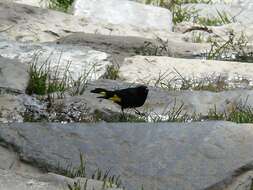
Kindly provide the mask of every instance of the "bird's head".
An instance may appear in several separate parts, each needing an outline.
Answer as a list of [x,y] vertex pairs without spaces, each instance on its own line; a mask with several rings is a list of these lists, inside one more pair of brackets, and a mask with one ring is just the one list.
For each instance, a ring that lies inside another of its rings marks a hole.
[[137,86],[137,88],[139,92],[140,95],[145,95],[146,97],[149,91],[148,87],[143,85],[139,85],[141,86]]

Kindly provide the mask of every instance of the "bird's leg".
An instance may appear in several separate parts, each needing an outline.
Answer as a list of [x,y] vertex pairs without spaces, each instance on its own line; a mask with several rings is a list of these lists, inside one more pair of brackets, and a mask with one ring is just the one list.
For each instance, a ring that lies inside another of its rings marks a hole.
[[124,115],[124,110],[125,109],[121,108],[122,113],[122,117],[125,121],[126,120],[125,113]]
[[140,112],[140,111],[135,108],[134,109],[136,114],[142,116],[146,115],[145,114]]

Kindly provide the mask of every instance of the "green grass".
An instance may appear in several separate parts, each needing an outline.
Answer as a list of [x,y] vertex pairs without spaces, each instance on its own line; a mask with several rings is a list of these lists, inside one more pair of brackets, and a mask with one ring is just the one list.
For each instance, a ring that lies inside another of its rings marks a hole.
[[156,39],[156,43],[148,42],[149,41],[144,42],[143,46],[142,46],[139,48],[135,49],[135,53],[140,55],[147,56],[172,56],[170,49],[169,41],[168,40],[164,40],[158,37]]
[[242,33],[239,35],[235,35],[234,31],[230,31],[229,35],[227,39],[219,38],[215,38],[211,40],[211,46],[209,51],[207,52],[206,57],[207,59],[214,60],[234,61],[242,61],[251,62],[253,59],[252,52],[247,51],[248,47],[248,38],[244,35],[246,34]]
[[87,184],[88,180],[87,179],[83,185],[82,185],[80,181],[81,180],[77,180],[77,181],[73,183],[73,185],[68,184],[68,189],[71,190],[87,190]]
[[48,8],[59,11],[66,12],[68,11],[69,7],[73,4],[74,0],[41,0],[41,2],[46,1],[47,5]]
[[[110,170],[102,171],[101,169],[97,168],[91,176],[88,176],[86,172],[86,162],[84,158],[83,154],[80,153],[80,165],[76,167],[73,168],[71,164],[66,167],[68,168],[62,169],[58,169],[60,174],[66,176],[66,177],[75,178],[77,177],[98,180],[103,182],[103,188],[117,188],[121,187],[122,182],[121,181],[120,176],[112,175],[110,174]],[[83,187],[80,182],[77,182],[72,185],[69,184],[68,186],[69,190],[86,190],[87,184],[87,179],[86,182]]]
[[217,15],[219,16],[211,18],[206,17],[196,16],[194,19],[194,23],[195,23],[205,26],[218,26],[232,23],[233,22],[234,22],[233,18],[225,12],[223,12],[216,10],[217,11]]
[[38,95],[49,95],[53,93],[57,93],[59,95],[58,98],[63,96],[64,92],[69,92],[70,95],[74,96],[83,94],[87,86],[87,85],[91,78],[92,74],[95,70],[96,65],[94,65],[88,70],[84,70],[77,79],[73,78],[69,70],[72,62],[68,62],[64,70],[60,72],[60,64],[62,55],[59,56],[58,63],[55,63],[56,67],[53,68],[51,62],[50,58],[52,54],[40,65],[38,61],[41,54],[40,52],[35,54],[33,59],[30,64],[29,71],[28,69],[29,77],[29,81],[25,92],[29,95],[35,94]]
[[246,106],[246,104],[242,105],[243,104],[237,104],[233,106],[229,111],[219,112],[216,110],[216,106],[214,106],[214,109],[211,109],[207,117],[208,120],[222,120],[234,122],[239,123],[253,123],[253,108],[249,106]]
[[103,78],[113,80],[115,80],[119,78],[119,67],[118,65],[114,66],[116,65],[109,65],[111,66],[107,66],[106,71],[106,72]]
[[39,56],[40,58],[41,54],[40,52],[35,54],[33,59],[30,64],[29,70],[28,71],[29,75],[29,79],[28,84],[26,89],[26,93],[29,95],[35,94],[38,95],[48,95],[48,94],[56,92],[63,93],[68,89],[68,81],[67,74],[69,66],[69,64],[66,68],[64,72],[63,77],[60,77],[59,66],[60,62],[60,58],[58,62],[56,69],[52,72],[51,64],[50,59],[50,55],[47,60],[42,63],[43,64],[38,64]]

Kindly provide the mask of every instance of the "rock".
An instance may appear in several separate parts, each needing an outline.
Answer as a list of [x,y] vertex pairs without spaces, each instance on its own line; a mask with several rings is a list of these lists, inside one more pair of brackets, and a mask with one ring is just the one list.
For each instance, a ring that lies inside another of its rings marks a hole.
[[33,121],[35,121],[38,119],[44,118],[47,116],[46,109],[46,104],[37,100],[36,98],[23,94],[1,94],[0,97],[0,122],[6,123],[11,122],[17,122],[30,121],[31,119],[29,114],[28,116],[28,111],[31,110],[33,111]]
[[[181,110],[180,113],[181,116],[185,114],[191,117],[195,115],[200,115],[204,118],[209,115],[210,111],[214,111],[216,109],[217,113],[227,113],[237,106],[241,106],[245,105],[253,108],[253,94],[252,90],[246,90],[240,89],[234,90],[230,90],[218,92],[203,91],[199,91],[183,90],[179,91],[164,89],[159,88],[149,87],[149,93],[146,101],[144,105],[140,108],[137,109],[145,113],[150,114],[154,113],[156,115],[165,116],[166,120],[167,116],[173,115],[173,110]],[[89,90],[97,87],[115,90],[116,89],[126,88],[130,86],[134,86],[137,84],[129,83],[123,83],[118,81],[102,80],[92,82],[85,93],[89,94]],[[109,105],[113,106],[113,102],[106,100],[102,100],[106,104],[101,104],[93,95],[92,97],[90,97],[94,99],[86,102],[95,102],[93,106],[102,112],[108,107],[113,110]],[[117,105],[118,113],[120,113],[120,109]],[[131,110],[128,111],[131,113]]]
[[13,172],[22,173],[29,173],[32,175],[39,175],[43,173],[37,168],[27,164],[21,161],[20,160],[17,154],[17,153],[12,150],[11,151],[11,147],[4,147],[0,146],[0,166],[0,170],[9,170]]
[[252,15],[253,6],[252,1],[246,1],[237,2],[235,1],[231,3],[225,3],[221,2],[221,3],[206,4],[202,3],[194,4],[187,4],[182,7],[189,7],[187,8],[198,10],[198,15],[208,18],[220,18],[218,12],[223,13],[221,14],[226,13],[231,20],[237,22],[241,23],[245,25],[253,24]]
[[43,0],[4,0],[6,1],[10,1],[8,2],[23,4],[37,7],[41,7],[46,8],[47,6],[47,2]]
[[[149,93],[145,104],[141,107],[137,109],[146,115],[142,120],[155,121],[157,119],[165,120],[171,117],[177,111],[179,111],[179,117],[186,121],[191,121],[192,119],[203,120],[209,119],[210,111],[215,112],[220,114],[225,113],[230,113],[234,108],[253,107],[252,90],[245,90],[241,89],[229,90],[219,92],[183,90],[179,91],[150,87],[149,85]],[[89,84],[83,94],[79,96],[67,96],[62,99],[55,100],[50,108],[36,106],[31,107],[25,106],[30,108],[28,114],[31,120],[39,121],[41,120],[59,122],[90,122],[101,121],[99,120],[110,122],[117,121],[121,121],[121,111],[120,106],[109,100],[96,99],[97,95],[90,93],[90,90],[97,88],[105,88],[111,90],[126,88],[132,86],[136,86],[137,84],[126,83],[118,81],[108,80],[98,80]],[[140,121],[135,113],[133,109],[126,109],[125,113],[138,118],[134,121]]]
[[[42,121],[61,122],[65,123],[72,122],[87,122],[106,121],[110,122],[117,121],[121,121],[121,107],[109,100],[102,100],[95,97],[99,96],[91,93],[89,91],[97,87],[115,90],[138,85],[110,80],[100,80],[89,83],[86,89],[82,95],[70,96],[67,94],[60,99],[55,98],[51,103],[51,105],[45,102],[41,102],[33,98],[26,95],[9,95],[5,94],[0,96],[0,107],[1,111],[0,118],[0,122],[7,122]],[[149,95],[144,105],[138,109],[140,112],[145,113],[146,117],[138,119],[137,115],[135,114],[134,110],[130,109],[125,110],[125,113],[133,117],[130,121],[143,121],[144,119],[150,121],[156,121],[156,119],[166,120],[174,114],[176,110],[180,111],[179,118],[181,118],[185,121],[190,121],[193,119],[209,119],[210,110],[217,113],[229,113],[235,108],[246,106],[246,107],[253,107],[252,90],[241,89],[229,90],[219,92],[203,91],[198,91],[184,90],[180,91],[157,88],[149,86]],[[184,120],[182,116],[186,116]]]
[[[129,36],[133,36],[151,38],[156,38],[156,36],[167,38],[170,38],[175,35],[167,31],[154,31],[153,29],[147,30],[136,28],[135,26],[131,26],[115,25],[102,22],[96,23],[93,22],[87,18],[80,16],[75,16],[68,14],[51,10],[45,9],[40,8],[22,4],[19,4],[1,1],[0,8],[0,28],[1,34],[5,35],[11,39],[22,42],[45,42],[54,41],[73,33],[80,32],[108,35]],[[169,20],[167,21],[166,26],[169,27]],[[165,12],[169,15],[168,11]]]
[[[65,190],[69,189],[67,186],[67,181],[70,185],[79,180],[80,181],[84,181],[88,180],[86,188],[86,190],[102,190],[103,182],[101,181],[88,179],[84,178],[80,179],[72,179],[62,176],[50,173],[51,174],[37,175],[32,174],[28,173],[16,173],[8,170],[4,170],[0,169],[0,184],[1,190],[25,190],[29,189],[38,190]],[[110,188],[104,188],[107,190],[120,190],[122,189]]]
[[188,43],[184,42],[181,38],[175,36],[171,38],[162,40],[158,39],[159,38],[153,39],[145,38],[141,37],[123,36],[116,36],[102,35],[94,34],[76,33],[60,39],[56,43],[63,44],[68,44],[88,46],[96,50],[105,52],[113,55],[114,59],[116,63],[121,65],[125,57],[129,57],[135,55],[145,55],[154,54],[158,56],[168,56],[188,58],[192,58],[201,55],[205,49],[209,48],[209,45],[205,44]]
[[103,22],[112,24],[117,25],[128,25],[133,26],[142,30],[158,30],[172,31],[172,16],[169,10],[163,8],[146,5],[131,1],[125,0],[109,0],[105,1],[99,0],[93,1],[85,0],[87,1],[80,0],[76,0],[73,5],[73,15],[79,15],[83,16],[88,19],[95,22]]
[[18,92],[24,92],[27,86],[29,77],[28,74],[28,66],[25,64],[20,63],[18,60],[14,60],[8,59],[5,58],[0,56],[0,91],[4,90]]
[[[252,146],[252,125],[239,125],[228,122],[198,122],[196,123],[161,123],[151,124],[145,123],[135,124],[123,123],[71,124],[65,125],[53,123],[47,123],[1,124],[0,129],[0,136],[2,144],[11,144],[18,153],[21,159],[31,163],[39,167],[54,170],[59,166],[66,167],[66,164],[71,162],[74,167],[80,165],[79,156],[81,150],[87,160],[87,173],[92,173],[96,168],[105,169],[111,168],[111,174],[120,174],[124,185],[129,189],[136,189],[143,184],[145,189],[159,189],[188,190],[203,189],[219,182],[228,177],[230,172],[234,171],[239,168],[252,161],[253,154],[251,150]],[[242,175],[249,171],[243,171]]]
[[[44,69],[50,68],[50,72],[54,76],[57,71],[60,78],[67,73],[67,75],[70,74],[73,79],[76,80],[82,75],[87,75],[87,80],[95,80],[99,78],[105,74],[107,66],[111,64],[110,55],[100,51],[96,51],[88,47],[81,46],[63,45],[58,45],[54,43],[40,44],[34,44],[21,43],[12,41],[0,36],[0,55],[7,58],[15,58],[24,63],[33,63],[37,65],[37,68],[44,64]],[[16,82],[16,78],[12,76],[14,82]],[[19,77],[23,77],[27,76],[27,72],[25,75]],[[21,63],[20,67],[24,67]]]
[[174,87],[179,88],[191,81],[195,81],[196,83],[203,82],[213,81],[215,83],[218,79],[228,84],[229,87],[242,87],[244,82],[246,82],[246,86],[252,86],[253,72],[253,67],[251,63],[234,62],[224,61],[209,60],[187,59],[172,58],[170,57],[134,56],[136,57],[126,58],[123,64],[120,68],[119,72],[119,76],[125,81],[132,83],[147,83],[150,85],[158,85],[162,83],[169,88],[170,87]]
[[239,177],[228,187],[224,190],[250,190],[251,187],[252,189],[253,182],[252,184],[253,172],[251,171],[249,172],[247,172],[243,175]]
[[[174,29],[176,32],[185,33],[182,35],[184,35],[183,39],[187,42],[202,43],[210,43],[210,38],[211,40],[220,42],[223,44],[230,39],[229,38],[231,31],[232,31],[235,37],[233,43],[236,44],[243,35],[245,38],[244,42],[248,42],[246,46],[241,45],[243,46],[233,45],[238,49],[243,47],[245,52],[253,52],[253,47],[252,49],[253,41],[253,25],[245,25],[238,23],[233,23],[220,26],[208,26],[207,29],[213,32],[209,33],[206,31],[195,30],[191,31],[190,30],[197,26],[199,26],[203,28],[203,26],[195,24],[191,22],[183,22],[176,25]],[[185,31],[190,31],[188,32]]]

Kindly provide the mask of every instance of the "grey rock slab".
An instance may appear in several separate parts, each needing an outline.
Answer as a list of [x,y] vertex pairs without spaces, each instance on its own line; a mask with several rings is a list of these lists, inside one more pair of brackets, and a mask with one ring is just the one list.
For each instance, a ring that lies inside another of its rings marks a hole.
[[4,93],[0,95],[0,122],[6,123],[11,122],[23,122],[24,120],[24,114],[27,110],[28,109],[32,109],[35,113],[44,111],[45,105],[34,98],[30,96],[23,94],[6,94]]
[[[41,43],[33,44],[16,42],[11,40],[6,39],[4,36],[0,36],[0,55],[7,58],[16,59],[23,63],[28,63],[37,65],[37,69],[38,68],[43,65],[44,70],[49,69],[51,73],[55,76],[56,71],[60,78],[67,73],[67,75],[70,74],[73,79],[76,80],[83,75],[87,75],[87,80],[94,80],[100,77],[105,74],[107,66],[111,64],[110,55],[104,52],[94,50],[88,47],[82,46],[77,46],[61,44],[49,43]],[[17,81],[13,75],[19,74],[17,73],[9,71],[10,79]],[[28,75],[28,73],[15,77],[24,77]],[[21,68],[26,67],[21,64],[20,65]],[[16,83],[19,84],[22,80]],[[24,71],[27,72],[28,68]]]
[[[177,91],[173,90],[171,91],[164,89],[156,88],[149,86],[149,93],[146,101],[144,105],[140,108],[138,110],[149,113],[155,113],[159,115],[168,115],[168,111],[176,110],[183,105],[181,113],[191,116],[195,114],[200,114],[203,116],[207,116],[210,110],[216,109],[217,112],[222,113],[232,110],[234,106],[241,105],[246,105],[252,107],[253,105],[253,91],[244,89],[231,90],[219,92],[201,91],[195,91],[187,90]],[[104,80],[100,80],[96,81],[93,81],[88,87],[85,93],[92,99],[95,105],[97,104],[96,108],[98,108],[98,105],[103,106],[95,96],[90,96],[92,95],[88,92],[92,89],[97,88],[104,88],[113,90],[125,88],[138,85],[133,83],[127,83],[118,81]],[[112,101],[104,100],[101,102],[105,102],[105,106],[102,110],[107,108],[108,104],[114,104],[110,102]],[[118,110],[120,111],[120,107],[117,105]]]
[[28,80],[29,79],[28,72],[28,65],[26,64],[22,64],[20,61],[16,60],[8,59],[0,56],[0,89],[5,88],[3,89],[24,92],[27,86]]
[[200,81],[204,82],[209,80],[214,81],[218,78],[224,78],[224,81],[229,84],[227,85],[232,87],[237,85],[236,83],[240,82],[247,81],[248,85],[252,87],[253,71],[253,66],[251,63],[247,63],[227,61],[208,60],[198,59],[185,59],[168,57],[156,56],[136,56],[132,57],[126,58],[123,64],[120,68],[119,72],[119,76],[127,82],[140,83],[146,83],[150,85],[158,85],[162,83],[167,84],[172,86],[170,87],[181,87],[185,80],[194,81]]
[[27,164],[21,161],[20,160],[16,152],[11,149],[11,147],[4,147],[0,146],[0,169],[3,170],[9,170],[13,172],[26,173],[28,173],[36,175],[43,173],[37,168]]
[[[77,45],[81,45],[90,47],[96,50],[106,52],[110,54],[113,54],[116,59],[120,65],[125,57],[129,57],[135,55],[142,55],[148,52],[154,53],[156,48],[165,46],[159,40],[141,37],[127,36],[103,35],[95,34],[75,33],[57,40],[57,43],[62,44]],[[181,38],[175,35],[163,40],[164,41],[167,51],[159,51],[158,55],[187,58],[193,58],[201,55],[205,50],[209,48],[209,44],[204,44],[188,43],[184,42]]]
[[[162,36],[167,38],[171,36],[168,31],[155,31],[152,29],[140,29],[135,26],[131,26],[115,25],[103,22],[99,22],[95,23],[91,20],[83,16],[76,16],[52,10],[35,7],[23,4],[13,3],[6,1],[0,1],[0,28],[1,34],[5,35],[11,39],[22,42],[45,42],[54,41],[60,38],[76,32],[81,32],[97,34],[109,35],[132,36],[154,38],[157,36]],[[169,28],[169,19],[167,25]]]
[[62,190],[63,188],[49,183],[38,181],[34,179],[34,175],[24,174],[19,174],[6,170],[0,170],[0,189],[3,190],[25,190],[29,189],[38,190]]
[[89,173],[97,168],[106,169],[111,168],[111,173],[120,174],[124,184],[129,189],[137,189],[143,184],[145,189],[153,189],[194,190],[203,189],[224,179],[230,171],[233,171],[251,161],[253,154],[251,150],[253,142],[252,125],[241,126],[230,122],[198,122],[196,123],[141,123],[137,124],[131,123],[125,123],[69,124],[65,125],[53,123],[43,123],[1,124],[0,131],[0,138],[2,143],[12,145],[18,153],[21,159],[43,168],[54,169],[59,166],[66,167],[66,163],[72,163],[74,167],[80,165],[79,156],[80,152],[84,153],[87,163],[87,171]]
[[221,13],[226,13],[231,20],[237,22],[241,23],[245,25],[253,24],[252,15],[253,5],[252,1],[248,0],[250,1],[245,0],[247,1],[236,2],[236,1],[229,3],[225,3],[221,2],[210,4],[205,4],[201,3],[197,4],[188,4],[183,6],[193,9],[199,10],[198,13],[201,16],[211,18],[219,18],[218,10]]
[[120,190],[122,189],[112,188],[103,188],[103,182],[101,181],[83,178],[77,179],[73,179],[58,175],[53,173],[45,174],[36,174],[21,172],[15,172],[8,170],[4,170],[0,169],[0,186],[1,190],[26,190],[30,189],[35,190],[68,190],[67,184],[73,185],[74,182],[80,181],[82,185],[87,179],[87,183],[86,190],[100,190],[104,189],[109,190]]
[[114,24],[127,25],[134,26],[141,29],[152,30],[159,30],[172,31],[172,16],[169,10],[164,8],[147,5],[141,4],[136,2],[125,0],[109,0],[105,1],[101,0],[92,1],[86,0],[75,0],[73,6],[73,15],[79,15],[84,16],[93,21],[96,22],[96,21]]

